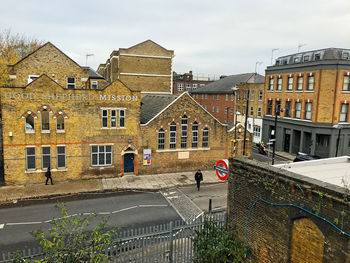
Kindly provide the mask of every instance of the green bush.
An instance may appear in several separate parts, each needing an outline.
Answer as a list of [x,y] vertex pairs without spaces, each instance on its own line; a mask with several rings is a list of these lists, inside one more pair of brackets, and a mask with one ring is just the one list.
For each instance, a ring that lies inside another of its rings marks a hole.
[[194,242],[194,246],[195,258],[194,262],[199,263],[234,263],[251,262],[248,258],[248,254],[249,250],[241,241],[237,240],[236,234],[236,230],[226,230],[226,228],[217,224],[218,223],[206,220],[203,227],[200,231],[196,231],[196,236],[193,240]]

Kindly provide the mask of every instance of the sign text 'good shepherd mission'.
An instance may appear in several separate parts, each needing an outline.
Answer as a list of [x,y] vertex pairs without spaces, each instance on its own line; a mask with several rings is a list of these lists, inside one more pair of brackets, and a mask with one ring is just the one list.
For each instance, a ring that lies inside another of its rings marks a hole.
[[66,93],[42,93],[38,94],[34,93],[7,92],[5,92],[5,99],[11,99],[20,100],[18,99],[27,100],[63,100],[86,101],[121,101],[132,102],[138,100],[138,96],[122,95],[108,94],[101,94],[97,95],[91,94],[80,94],[74,93],[76,94]]

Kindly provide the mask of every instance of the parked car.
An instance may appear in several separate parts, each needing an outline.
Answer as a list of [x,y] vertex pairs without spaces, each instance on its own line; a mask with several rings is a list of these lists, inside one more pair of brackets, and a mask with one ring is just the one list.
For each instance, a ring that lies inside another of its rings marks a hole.
[[293,162],[305,161],[314,160],[321,159],[321,157],[314,155],[309,155],[304,153],[298,152],[298,153],[295,158]]

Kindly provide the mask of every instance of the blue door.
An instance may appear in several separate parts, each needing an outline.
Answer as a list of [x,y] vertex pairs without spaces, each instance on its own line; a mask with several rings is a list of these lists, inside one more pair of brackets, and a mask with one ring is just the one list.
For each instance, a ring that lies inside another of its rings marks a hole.
[[124,154],[124,173],[133,173],[134,171],[134,154],[132,153],[126,153],[128,154]]

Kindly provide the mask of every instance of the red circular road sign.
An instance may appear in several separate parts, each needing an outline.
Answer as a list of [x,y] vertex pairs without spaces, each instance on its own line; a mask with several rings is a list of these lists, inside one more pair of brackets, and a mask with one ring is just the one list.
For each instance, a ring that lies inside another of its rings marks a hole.
[[[227,171],[228,171],[228,167],[227,163],[223,160],[219,160],[216,164],[216,167],[224,169]],[[227,179],[228,175],[228,173],[225,173],[221,171],[218,171],[216,168],[216,173],[219,179],[223,181],[225,181]]]

